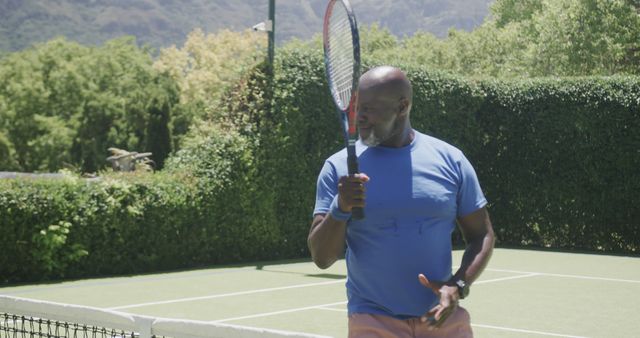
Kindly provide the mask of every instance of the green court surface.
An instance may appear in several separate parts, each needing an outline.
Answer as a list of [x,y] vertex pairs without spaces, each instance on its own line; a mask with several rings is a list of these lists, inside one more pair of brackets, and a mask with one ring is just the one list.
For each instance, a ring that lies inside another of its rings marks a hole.
[[[108,278],[0,288],[0,294],[11,296],[90,306],[138,314],[171,318],[201,320],[272,329],[303,332],[346,338],[347,317],[345,289],[346,267],[342,259],[327,270],[320,270],[308,261],[268,263],[128,277]],[[479,280],[472,286],[470,297],[460,303],[470,311],[475,337],[640,337],[640,258],[630,257],[506,249],[496,249],[489,265]],[[454,262],[460,262],[462,251],[453,251]]]

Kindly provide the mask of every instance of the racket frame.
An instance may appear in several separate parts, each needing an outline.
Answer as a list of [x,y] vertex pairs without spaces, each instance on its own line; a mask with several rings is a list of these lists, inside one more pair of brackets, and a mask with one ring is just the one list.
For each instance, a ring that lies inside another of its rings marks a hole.
[[[358,139],[356,115],[356,105],[358,85],[360,74],[360,42],[358,28],[355,14],[349,1],[347,0],[330,0],[325,13],[323,29],[323,42],[325,69],[329,86],[343,130],[347,154],[348,174],[352,176],[359,173],[358,162],[355,145]],[[334,10],[344,10],[340,8],[335,7],[340,4],[343,6],[348,18],[351,31],[352,46],[353,52],[353,59],[352,84],[349,102],[345,107],[341,107],[341,103],[340,94],[334,84],[331,74],[330,43],[330,20]],[[358,220],[364,218],[364,210],[358,206],[352,209],[352,218]]]

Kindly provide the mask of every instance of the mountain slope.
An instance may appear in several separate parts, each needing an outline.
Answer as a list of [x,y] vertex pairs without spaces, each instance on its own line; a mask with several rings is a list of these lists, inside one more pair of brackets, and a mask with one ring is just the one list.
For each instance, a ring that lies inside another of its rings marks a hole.
[[[141,44],[147,44],[156,48],[182,44],[187,34],[195,28],[200,28],[207,32],[213,32],[223,29],[242,30],[266,19],[268,12],[268,0],[114,0],[108,1],[84,0],[0,0],[0,50],[11,51],[23,49],[34,43],[46,41],[60,35],[85,44],[98,44],[121,35],[135,35]],[[360,25],[378,22],[398,36],[411,35],[418,30],[427,31],[443,37],[450,28],[470,30],[480,24],[488,12],[489,4],[494,0],[352,0]],[[305,39],[321,31],[322,22],[326,1],[316,0],[276,0],[276,36],[279,43],[294,37]]]

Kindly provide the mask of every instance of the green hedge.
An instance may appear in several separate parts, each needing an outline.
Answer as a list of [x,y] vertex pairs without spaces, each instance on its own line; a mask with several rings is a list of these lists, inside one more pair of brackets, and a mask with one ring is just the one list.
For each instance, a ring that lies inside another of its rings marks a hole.
[[[0,283],[105,275],[136,273],[261,259],[272,248],[278,237],[264,220],[255,216],[255,210],[247,197],[251,190],[244,174],[250,162],[246,154],[246,142],[236,134],[217,132],[210,137],[193,152],[176,154],[166,172],[158,173],[111,174],[92,181],[69,176],[65,179],[52,180],[38,179],[20,179],[0,180],[0,224],[3,253],[0,257]],[[184,163],[191,156],[201,156],[188,163]],[[193,165],[200,159],[205,159],[204,165]]]
[[[166,267],[175,267],[185,254],[181,247],[173,247],[170,242],[179,241],[187,234],[179,225],[200,223],[196,199],[189,197],[194,193],[175,180],[169,181],[153,177],[123,176],[117,179],[105,179],[93,182],[71,177],[62,180],[28,179],[15,179],[0,181],[0,222],[3,233],[3,254],[0,259],[0,276],[4,282],[10,282],[81,276],[126,273],[151,270],[158,267],[160,259]],[[187,240],[183,244],[192,244]]]
[[[0,258],[0,282],[11,282],[152,271],[214,264],[284,258],[307,257],[306,238],[313,208],[317,175],[325,159],[343,146],[339,124],[325,82],[321,53],[298,51],[280,52],[274,79],[265,75],[264,64],[238,84],[226,97],[219,111],[210,112],[212,120],[193,129],[181,150],[169,159],[163,172],[152,174],[108,175],[95,182],[71,177],[64,180],[0,180],[0,226],[3,254]],[[490,203],[490,210],[500,244],[637,253],[640,247],[639,213],[640,167],[640,77],[545,79],[506,82],[471,80],[401,64],[414,84],[413,127],[462,148],[474,165]]]
[[527,244],[560,248],[574,248],[620,252],[638,252],[640,248],[640,196],[640,95],[640,77],[611,77],[601,78],[546,79],[513,83],[482,83],[482,89],[486,96],[485,102],[476,112],[478,120],[487,137],[480,152],[474,153],[484,184],[493,203],[492,211],[503,242],[513,244]]
[[[640,77],[574,78],[547,78],[517,81],[472,80],[423,69],[414,65],[397,65],[406,70],[414,85],[413,127],[440,138],[462,149],[474,164],[490,203],[490,210],[501,245],[521,245],[631,253],[640,251],[640,207],[640,169]],[[326,86],[320,53],[290,51],[281,58],[275,81],[272,109],[266,117],[273,125],[264,123],[259,131],[265,178],[276,192],[275,200],[280,224],[288,229],[297,246],[291,248],[293,254],[305,254],[304,243],[314,201],[316,176],[325,158],[342,147],[340,128]],[[368,61],[370,65],[383,63]]]

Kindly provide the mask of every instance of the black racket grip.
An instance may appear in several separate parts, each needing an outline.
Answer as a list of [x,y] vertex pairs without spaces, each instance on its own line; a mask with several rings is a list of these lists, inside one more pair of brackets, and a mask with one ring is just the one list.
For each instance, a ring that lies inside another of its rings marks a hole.
[[[348,170],[350,175],[353,175],[359,173],[357,158],[354,154],[354,156],[348,156],[347,163],[348,161]],[[365,219],[363,218],[365,217],[363,208],[359,207],[353,207],[351,213],[352,211],[352,219],[357,220]]]

